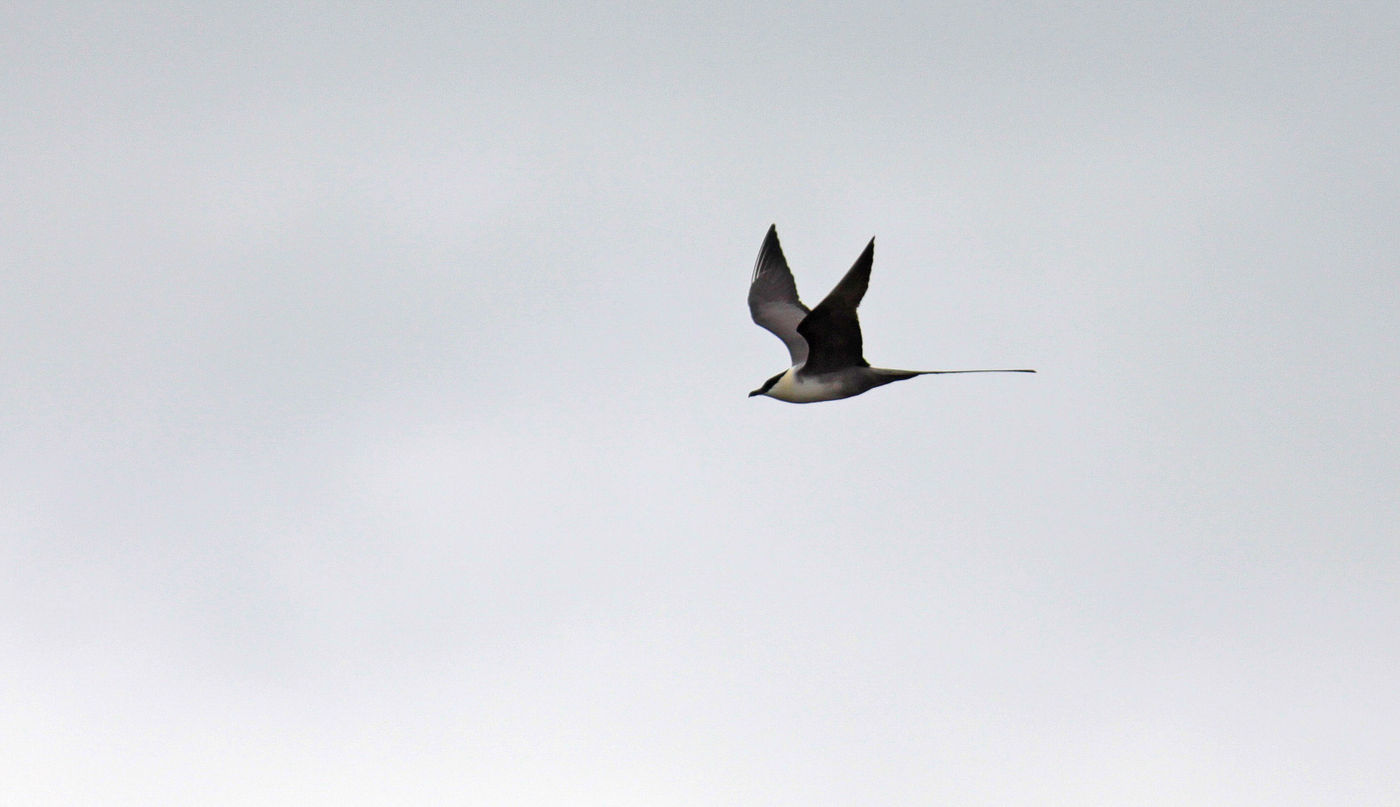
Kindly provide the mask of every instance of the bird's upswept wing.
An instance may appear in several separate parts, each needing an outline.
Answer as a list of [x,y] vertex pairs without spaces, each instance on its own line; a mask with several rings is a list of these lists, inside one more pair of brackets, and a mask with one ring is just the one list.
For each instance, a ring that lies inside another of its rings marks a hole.
[[793,277],[783,254],[773,224],[768,231],[755,264],[748,299],[751,315],[754,322],[779,337],[788,348],[793,366],[807,361],[809,349],[807,340],[799,333],[799,324],[809,315],[809,309],[800,302]]
[[822,373],[845,368],[869,366],[863,357],[863,343],[856,311],[867,289],[873,261],[874,238],[870,242],[847,273],[825,298],[797,327],[798,333],[808,342],[809,354],[804,371],[810,373]]

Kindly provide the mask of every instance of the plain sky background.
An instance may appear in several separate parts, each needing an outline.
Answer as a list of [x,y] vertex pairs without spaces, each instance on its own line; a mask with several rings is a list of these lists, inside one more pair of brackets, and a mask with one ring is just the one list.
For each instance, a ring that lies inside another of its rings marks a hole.
[[[7,804],[919,805],[1395,805],[1400,788],[1400,4],[1376,3],[285,3],[8,3],[0,16],[0,800]],[[868,359],[894,368],[1038,367],[1040,374],[922,377],[845,401],[800,407],[745,395],[787,363],[781,343],[749,322],[745,288],[765,229],[775,221],[805,300],[815,304],[876,235],[874,279],[862,310]]]

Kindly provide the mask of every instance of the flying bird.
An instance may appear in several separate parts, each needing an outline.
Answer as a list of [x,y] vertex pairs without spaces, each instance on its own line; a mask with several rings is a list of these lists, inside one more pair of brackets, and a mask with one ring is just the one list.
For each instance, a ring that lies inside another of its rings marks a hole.
[[809,309],[799,300],[795,282],[782,251],[774,224],[768,231],[756,261],[747,300],[754,322],[782,339],[790,354],[791,367],[767,380],[760,388],[749,393],[749,397],[765,396],[792,403],[809,403],[853,397],[879,386],[925,374],[1004,372],[1034,373],[1031,369],[1002,370],[950,370],[912,371],[871,367],[863,356],[862,337],[856,311],[868,287],[873,260],[873,238],[843,278],[814,309]]

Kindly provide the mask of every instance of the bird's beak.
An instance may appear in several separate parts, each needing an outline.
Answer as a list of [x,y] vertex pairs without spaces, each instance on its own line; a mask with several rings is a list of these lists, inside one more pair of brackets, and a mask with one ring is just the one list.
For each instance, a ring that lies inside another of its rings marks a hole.
[[754,397],[762,394],[762,390],[754,390],[749,393],[747,397]]

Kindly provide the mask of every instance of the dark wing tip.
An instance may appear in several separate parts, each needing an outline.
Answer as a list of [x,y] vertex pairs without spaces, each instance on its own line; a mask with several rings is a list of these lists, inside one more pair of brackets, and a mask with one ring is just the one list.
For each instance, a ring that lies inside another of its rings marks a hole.
[[770,263],[775,265],[771,268],[780,268],[790,275],[776,231],[776,224],[772,224],[767,232],[760,248],[751,279],[751,284],[756,281]]
[[874,238],[873,237],[848,271],[822,302],[819,307],[841,307],[854,311],[859,305],[868,287],[873,261]]
[[764,237],[763,248],[767,248],[771,244],[776,243],[778,238],[776,230],[776,223],[771,224]]

